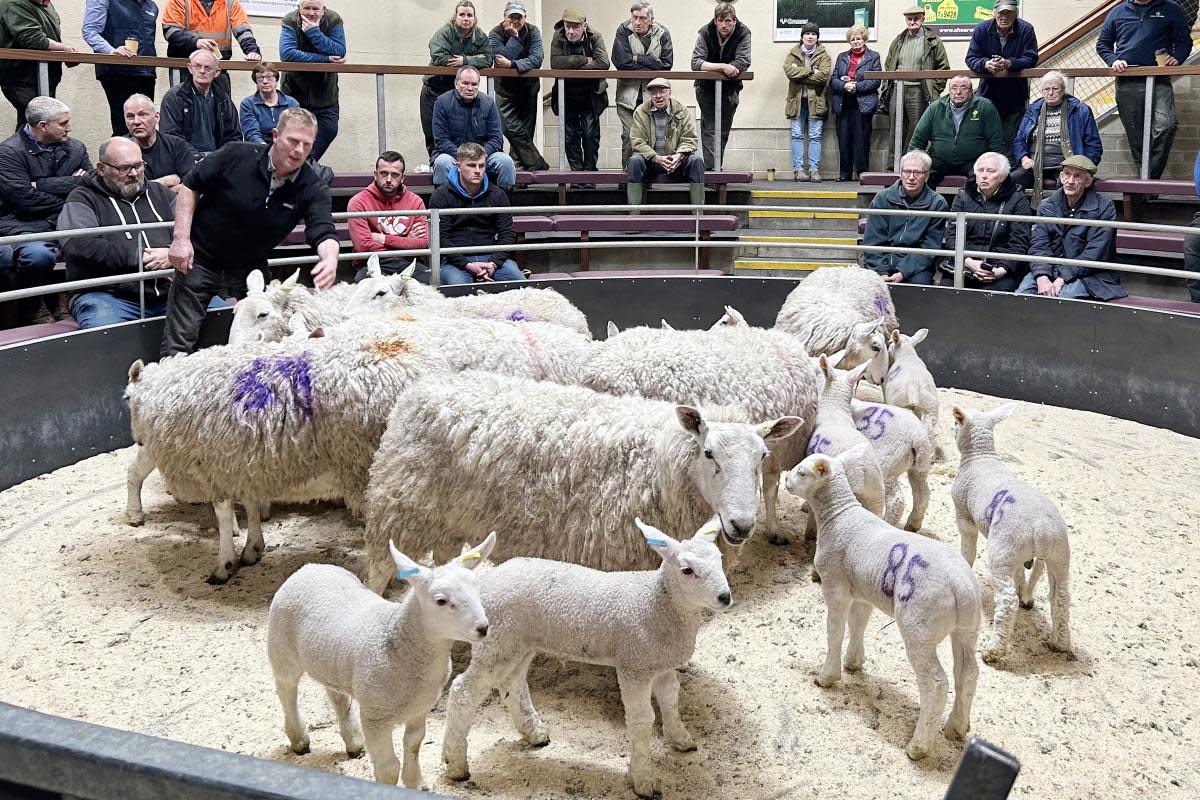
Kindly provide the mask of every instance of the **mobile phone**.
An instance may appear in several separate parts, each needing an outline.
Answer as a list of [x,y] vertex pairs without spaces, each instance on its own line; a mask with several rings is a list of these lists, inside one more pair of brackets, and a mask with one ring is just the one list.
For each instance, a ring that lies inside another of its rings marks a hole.
[[1020,770],[1020,762],[1012,755],[977,737],[972,737],[967,743],[944,796],[944,800],[1006,800]]

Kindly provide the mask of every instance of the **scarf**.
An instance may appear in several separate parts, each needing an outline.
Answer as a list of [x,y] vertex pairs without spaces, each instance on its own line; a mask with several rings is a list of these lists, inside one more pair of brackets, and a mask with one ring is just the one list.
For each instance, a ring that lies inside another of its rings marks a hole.
[[[1043,144],[1037,149],[1034,159],[1034,183],[1032,197],[1032,206],[1036,208],[1042,198],[1044,177],[1044,143],[1047,109],[1050,104],[1043,102],[1038,117],[1035,142]],[[1061,145],[1064,159],[1071,157],[1073,153],[1070,142],[1069,113],[1070,109],[1069,100],[1071,96],[1064,93],[1063,99],[1059,107],[1061,115]]]
[[807,58],[811,58],[815,53],[818,45],[814,45],[811,49],[805,48],[802,44],[801,49],[802,54]]

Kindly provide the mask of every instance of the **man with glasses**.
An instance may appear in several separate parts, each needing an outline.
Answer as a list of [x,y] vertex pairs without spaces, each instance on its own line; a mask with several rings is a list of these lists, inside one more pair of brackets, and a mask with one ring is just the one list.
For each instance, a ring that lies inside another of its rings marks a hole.
[[1042,97],[1032,103],[1025,114],[1015,138],[1014,149],[1017,167],[1012,174],[1013,181],[1024,189],[1035,187],[1035,206],[1039,200],[1043,179],[1057,179],[1063,161],[1073,155],[1082,155],[1098,166],[1101,162],[1103,145],[1093,113],[1088,105],[1067,92],[1065,75],[1057,71],[1050,71],[1043,76],[1041,86]]
[[933,166],[928,185],[935,189],[947,175],[971,176],[975,160],[985,152],[1005,152],[1002,121],[992,102],[974,94],[970,76],[957,75],[950,79],[948,95],[931,104],[922,115],[909,144],[909,150],[924,150],[932,157]]
[[679,101],[672,99],[670,82],[662,78],[655,78],[647,84],[649,99],[636,109],[630,128],[630,141],[634,152],[627,168],[627,201],[630,206],[638,206],[643,202],[645,185],[658,177],[671,181],[686,181],[689,185],[690,203],[701,206],[704,201],[704,160],[697,152],[698,140],[695,123],[690,111]]
[[178,136],[158,131],[159,114],[150,98],[141,94],[134,94],[127,99],[124,105],[124,117],[129,138],[137,143],[142,152],[142,160],[146,162],[145,175],[147,180],[158,182],[170,189],[176,189],[195,164],[198,158],[190,143]]
[[161,128],[163,132],[177,135],[188,141],[202,158],[227,143],[242,140],[237,110],[227,91],[215,81],[221,72],[217,59],[210,51],[197,50],[189,56],[188,72],[190,76],[165,94],[161,103]]
[[[373,252],[426,249],[429,244],[428,218],[424,216],[351,217],[348,224],[354,252]],[[423,211],[426,207],[421,198],[404,184],[405,160],[399,152],[385,151],[377,157],[372,184],[352,197],[346,209],[350,212],[378,212]],[[380,265],[383,272],[389,274],[401,271],[409,265],[411,258],[382,258]],[[413,276],[425,284],[429,282],[429,268],[422,264]],[[356,274],[355,281],[359,282],[368,275],[364,265]]]
[[[927,186],[932,163],[929,155],[922,151],[910,151],[901,160],[901,177],[896,183],[875,195],[870,207],[874,209],[888,209],[909,212],[915,211],[932,212],[948,210],[946,200]],[[939,250],[944,237],[945,218],[901,215],[868,215],[863,245],[928,249]],[[875,270],[889,283],[933,284],[935,256],[918,253],[865,252],[864,267]]]

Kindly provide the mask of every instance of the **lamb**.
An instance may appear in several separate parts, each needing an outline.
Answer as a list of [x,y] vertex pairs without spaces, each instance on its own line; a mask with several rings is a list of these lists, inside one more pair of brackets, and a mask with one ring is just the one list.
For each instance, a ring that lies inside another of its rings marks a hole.
[[[450,653],[454,641],[485,642],[490,627],[473,570],[489,554],[497,539],[494,531],[482,543],[434,570],[420,565],[391,547],[391,553],[398,576],[408,581],[412,589],[399,604],[388,602],[366,589],[352,573],[331,564],[307,564],[291,575],[274,595],[268,612],[267,650],[284,716],[284,727],[293,752],[303,755],[310,751],[309,735],[298,705],[298,683],[305,673],[324,686],[336,716],[348,757],[359,757],[366,746],[377,782],[395,785],[400,778],[405,787],[426,789],[419,763],[419,752],[426,730],[426,717],[439,698],[451,672]],[[405,724],[403,769],[393,750],[393,728]],[[354,700],[359,704],[361,727],[350,706]]]
[[379,278],[370,278],[358,284],[340,283],[324,291],[311,292],[298,284],[298,271],[281,283],[273,281],[269,287],[264,284],[265,278],[260,271],[254,270],[247,277],[247,296],[236,305],[227,343],[236,346],[255,341],[268,342],[280,341],[298,330],[297,319],[303,320],[303,328],[308,330],[335,325],[351,316],[386,313],[396,304],[390,284]]
[[722,327],[749,327],[749,323],[745,319],[743,315],[733,307],[726,305],[724,308],[725,313],[708,330],[715,330]]
[[934,451],[934,460],[944,460],[944,455],[937,441],[937,425],[939,402],[936,384],[928,369],[916,351],[916,346],[925,340],[929,330],[923,327],[910,336],[902,334],[898,329],[891,332],[889,350],[891,366],[883,383],[883,395],[886,403],[911,410],[922,421]]
[[815,682],[828,689],[841,679],[843,638],[848,623],[851,636],[843,664],[848,671],[860,670],[864,661],[864,634],[873,606],[894,617],[919,686],[920,712],[914,733],[905,753],[916,761],[935,752],[935,732],[947,699],[946,677],[936,653],[937,644],[950,635],[953,657],[955,702],[943,730],[948,738],[961,739],[970,728],[970,715],[978,674],[975,650],[981,619],[981,592],[973,571],[950,546],[891,526],[860,506],[851,489],[844,464],[870,454],[866,445],[860,445],[834,459],[818,453],[806,458],[786,479],[787,490],[805,497],[817,518],[819,528],[815,564],[822,577],[822,591],[827,611],[827,656]]
[[[1070,549],[1067,524],[1052,500],[1014,475],[996,454],[993,426],[1013,413],[1017,405],[1010,402],[986,413],[956,406],[952,410],[961,462],[951,489],[963,557],[972,566],[976,555],[977,534],[981,532],[989,539],[988,560],[995,595],[991,637],[981,656],[986,663],[994,664],[1006,655],[1018,605],[1032,609],[1034,587],[1044,568],[1048,575],[1052,629],[1048,647],[1055,652],[1071,652],[1069,621],[1070,597]],[[1027,580],[1025,573],[1032,566]]]
[[485,525],[506,530],[505,542],[495,554],[501,560],[520,555],[549,558],[607,570],[647,568],[650,554],[630,535],[629,521],[636,515],[662,528],[693,530],[716,512],[725,543],[738,546],[751,535],[755,523],[759,472],[771,445],[797,432],[805,423],[793,415],[751,425],[741,410],[717,407],[704,409],[633,397],[613,397],[589,390],[469,371],[449,378],[419,382],[399,397],[371,469],[366,511],[367,586],[382,593],[390,577],[386,543],[390,537],[408,552],[433,551],[435,559],[453,553],[459,542]]
[[[755,420],[790,415],[813,421],[816,412],[817,376],[813,361],[793,338],[777,331],[746,327],[723,327],[709,331],[676,331],[637,327],[606,339],[583,371],[581,384],[594,390],[617,395],[631,395],[682,403],[729,405],[741,407]],[[776,544],[788,543],[778,532],[777,501],[780,474],[802,460],[812,425],[805,425],[798,433],[771,446],[771,455],[763,465],[762,482],[768,540]]]
[[789,294],[778,313],[774,328],[795,335],[810,355],[830,354],[846,348],[849,352],[843,366],[849,368],[870,358],[857,339],[863,331],[855,326],[870,322],[874,331],[878,320],[878,331],[883,340],[897,325],[895,310],[886,284],[880,276],[871,270],[852,268],[823,268],[814,271]]
[[856,428],[871,444],[880,466],[885,486],[885,508],[884,519],[893,525],[898,525],[904,509],[904,501],[898,478],[906,474],[913,496],[913,508],[903,528],[914,533],[921,529],[929,500],[928,477],[933,462],[933,450],[922,422],[909,410],[892,405],[868,402],[852,398],[850,406]]
[[636,794],[653,798],[659,789],[651,760],[650,739],[655,716],[650,698],[657,700],[662,714],[664,738],[676,751],[695,751],[696,745],[679,716],[679,685],[676,670],[691,659],[704,610],[720,611],[733,605],[716,538],[721,522],[715,518],[688,540],[678,541],[635,518],[648,546],[661,557],[661,565],[653,571],[606,573],[571,564],[532,558],[517,558],[504,563],[480,579],[480,594],[492,624],[487,637],[473,645],[470,666],[454,680],[449,691],[443,754],[450,780],[468,779],[467,738],[472,719],[494,687],[501,693],[518,733],[531,745],[544,746],[550,740],[531,699],[526,672],[538,653],[616,668],[630,744],[630,772]]

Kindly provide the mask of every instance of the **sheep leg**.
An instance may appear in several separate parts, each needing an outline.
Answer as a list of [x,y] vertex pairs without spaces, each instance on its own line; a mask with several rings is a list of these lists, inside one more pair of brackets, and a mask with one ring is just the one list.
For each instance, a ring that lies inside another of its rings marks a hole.
[[905,502],[898,480],[890,480],[885,486],[885,495],[884,518],[889,524],[898,527],[904,511]]
[[847,618],[851,603],[851,599],[846,592],[838,589],[830,588],[828,582],[823,582],[822,587],[824,599],[827,610],[827,653],[824,665],[815,680],[818,686],[829,688],[841,679],[841,658]]
[[383,531],[379,530],[377,526],[368,522],[365,537],[365,557],[368,567],[365,583],[369,589],[382,596],[387,588],[395,571],[395,567],[388,546],[389,536]]
[[677,751],[684,752],[696,750],[697,746],[684,725],[679,713],[679,695],[680,689],[677,672],[672,669],[655,678],[652,687],[652,692],[661,712],[664,736],[670,746]]
[[490,693],[493,683],[478,664],[473,660],[469,667],[452,681],[448,696],[442,758],[447,765],[446,778],[460,782],[469,778],[467,737],[473,720],[479,708]]
[[307,754],[310,750],[310,742],[305,723],[298,704],[298,685],[303,673],[298,671],[294,672],[282,669],[273,665],[273,669],[277,695],[281,703],[284,716],[284,728],[293,752],[299,755]]
[[[1008,643],[1015,621],[1015,613],[1018,606],[1016,576],[1013,563],[996,563],[990,565],[993,578],[994,592],[994,612],[992,632],[988,644],[981,654],[985,663],[994,664],[1006,654]],[[1015,568],[1024,571],[1024,565],[1017,563]]]
[[527,681],[527,672],[536,653],[530,653],[512,672],[502,693],[504,702],[509,712],[514,727],[531,746],[540,747],[547,745],[550,739],[532,701]]
[[144,515],[141,496],[141,491],[145,480],[154,469],[155,464],[147,449],[143,445],[138,445],[134,459],[127,469],[127,501],[126,516],[128,524],[132,526],[141,526],[144,521]]
[[1059,652],[1071,652],[1071,643],[1069,618],[1070,604],[1069,569],[1070,560],[1068,552],[1064,557],[1051,560],[1046,563],[1049,585],[1052,626],[1052,637],[1048,645],[1050,649]]
[[913,495],[913,508],[904,526],[905,530],[912,532],[919,532],[923,524],[924,517],[927,510],[930,494],[927,480],[928,476],[926,472],[913,469],[907,472],[908,481]]
[[270,500],[263,500],[258,504],[259,510],[259,517],[261,521],[266,521],[270,520],[272,513],[272,505]]
[[947,700],[948,689],[946,676],[936,654],[936,643],[925,641],[905,642],[906,652],[914,670],[918,686],[920,709],[915,731],[906,749],[906,753],[911,760],[920,760],[931,754],[935,747],[935,733]]
[[970,729],[970,714],[978,678],[978,666],[975,653],[978,629],[974,628],[968,630],[956,629],[951,635],[953,662],[955,700],[943,731],[947,738],[961,740]]
[[763,468],[762,479],[762,490],[766,515],[766,529],[768,542],[774,545],[784,546],[790,543],[788,538],[779,534],[777,512],[780,477],[781,473],[777,460],[774,455],[769,455]]
[[861,669],[865,660],[864,636],[866,627],[873,608],[869,603],[858,601],[852,601],[850,606],[848,619],[849,633],[849,643],[847,647],[843,664],[847,671],[855,672]]
[[257,501],[250,499],[242,499],[242,504],[246,512],[247,532],[247,539],[240,557],[240,564],[248,566],[259,562],[265,549],[265,543],[262,531],[261,507]]
[[419,751],[426,732],[426,715],[422,714],[406,721],[403,739],[403,767],[401,777],[401,781],[406,788],[427,791],[428,787],[423,778],[419,760]]
[[1034,607],[1034,592],[1036,584],[1040,578],[1045,566],[1044,559],[1038,558],[1034,558],[1030,572],[1023,586],[1019,587],[1018,595],[1021,608],[1030,609]]
[[630,765],[629,770],[635,793],[641,798],[655,798],[660,790],[651,759],[650,742],[654,718],[651,681],[645,680],[636,680],[619,672],[618,681],[625,712],[625,722],[630,741]]
[[976,557],[978,529],[970,518],[960,515],[956,515],[956,521],[960,537],[960,543],[961,553],[964,559],[969,565],[973,566]]
[[345,745],[347,754],[351,758],[358,758],[363,754],[364,746],[362,731],[357,719],[353,711],[350,696],[326,686],[327,697],[334,711],[339,727],[339,731]]
[[[401,776],[401,764],[394,751],[393,734],[394,725],[387,721],[371,719],[363,712],[362,726],[366,750],[371,760],[375,782],[396,786]],[[407,727],[405,737],[407,743]]]
[[219,541],[217,564],[207,580],[211,584],[221,585],[225,583],[237,572],[238,564],[234,551],[233,538],[238,527],[232,499],[225,499],[212,502],[218,523]]

